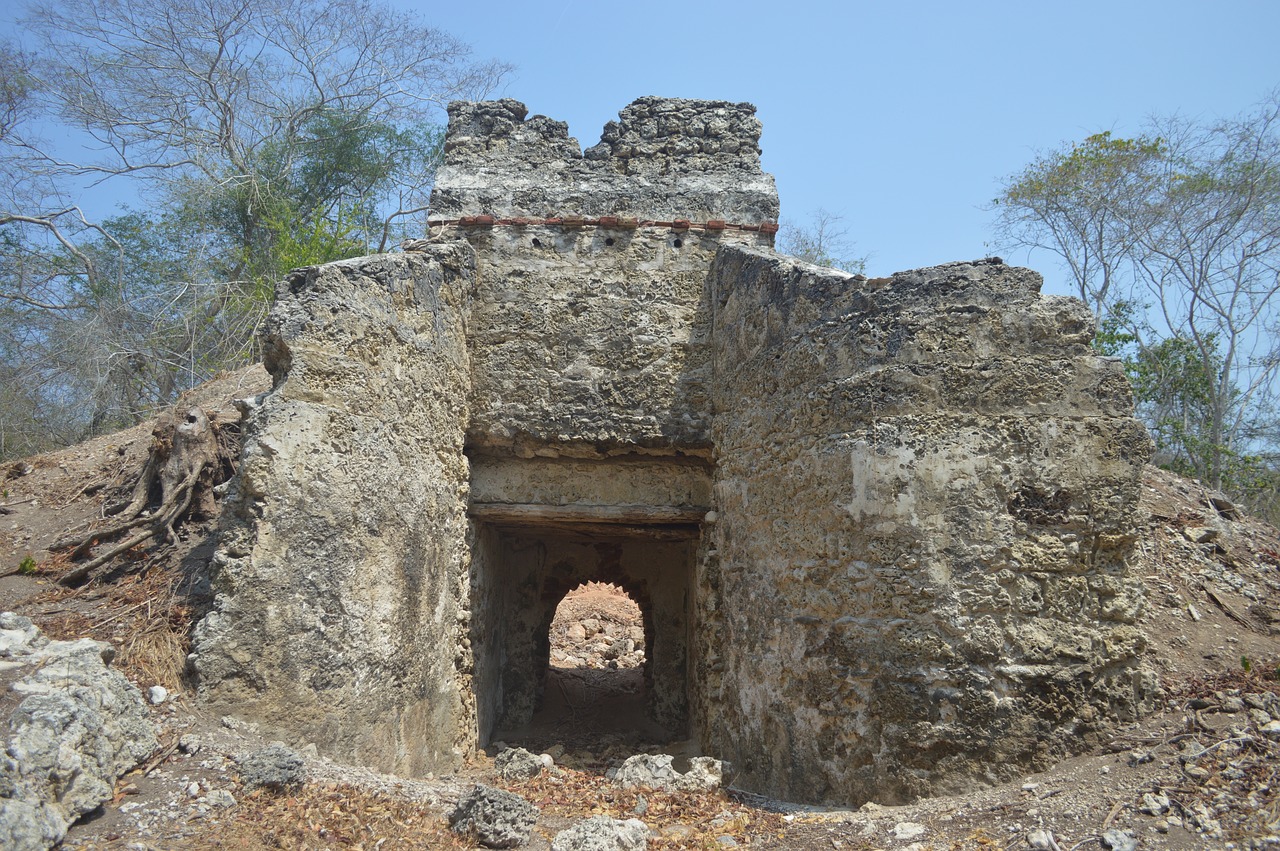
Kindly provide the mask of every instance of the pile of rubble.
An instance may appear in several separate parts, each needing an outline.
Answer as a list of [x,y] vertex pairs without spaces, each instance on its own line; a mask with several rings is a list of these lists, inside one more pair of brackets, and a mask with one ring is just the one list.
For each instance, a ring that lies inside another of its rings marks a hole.
[[581,668],[601,670],[637,669],[643,666],[645,659],[645,638],[640,609],[619,586],[605,583],[590,582],[570,592],[559,605],[551,628],[551,666],[564,669]]

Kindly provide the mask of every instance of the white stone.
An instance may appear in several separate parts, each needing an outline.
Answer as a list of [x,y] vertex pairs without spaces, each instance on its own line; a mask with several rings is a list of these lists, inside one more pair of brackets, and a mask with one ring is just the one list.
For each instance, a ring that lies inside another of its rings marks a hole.
[[895,825],[890,831],[891,835],[897,840],[907,842],[913,841],[921,838],[927,833],[927,829],[924,825],[913,822],[902,822]]

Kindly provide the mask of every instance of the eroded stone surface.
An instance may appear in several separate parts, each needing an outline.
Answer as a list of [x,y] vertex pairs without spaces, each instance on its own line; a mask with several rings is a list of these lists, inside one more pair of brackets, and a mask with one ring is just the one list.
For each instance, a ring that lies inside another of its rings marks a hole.
[[450,104],[445,156],[432,197],[432,217],[447,219],[470,215],[542,217],[615,215],[652,219],[724,220],[754,224],[777,221],[778,202],[772,176],[761,171],[759,141],[762,128],[752,104],[646,97],[633,102],[605,127],[600,143],[583,152],[565,124],[542,116],[527,117],[527,108],[515,100]]
[[641,851],[647,847],[650,831],[644,823],[637,819],[623,820],[601,815],[587,819],[557,834],[551,844],[552,851]]
[[693,757],[687,771],[681,772],[675,767],[673,757],[665,754],[652,755],[640,754],[628,758],[611,777],[624,788],[641,787],[664,790],[702,791],[719,788],[722,782],[723,767],[720,761],[707,757]]
[[461,449],[468,412],[469,367],[464,330],[465,296],[475,263],[468,245],[454,241],[420,253],[381,256],[298,271],[280,285],[266,334],[266,364],[276,382],[272,392],[245,403],[243,461],[226,509],[215,582],[216,607],[197,627],[192,662],[206,701],[216,712],[251,718],[293,746],[314,742],[334,755],[413,775],[455,765],[474,743],[469,680],[466,521],[468,466]]
[[865,282],[751,249],[723,250],[711,271],[716,291],[715,442],[718,452],[714,498],[719,520],[705,537],[699,580],[703,714],[713,751],[735,762],[738,784],[806,800],[899,800],[996,778],[1070,750],[1106,715],[1138,713],[1151,698],[1154,684],[1137,663],[1145,641],[1134,625],[1142,600],[1139,584],[1126,574],[1141,466],[1149,454],[1149,438],[1134,419],[1120,364],[1093,356],[1091,315],[1079,301],[1039,296],[1040,276],[993,261],[953,264]]
[[528,751],[523,748],[508,748],[500,753],[495,759],[495,767],[501,777],[505,780],[514,782],[529,780],[539,776],[545,767],[539,756]]
[[537,807],[515,794],[504,790],[478,784],[469,794],[462,798],[449,818],[450,827],[457,833],[474,835],[484,847],[502,849],[519,847],[527,841],[539,815]]
[[[217,606],[198,628],[192,662],[206,704],[254,719],[287,740],[388,770],[415,773],[451,768],[501,726],[527,721],[540,697],[555,604],[586,580],[619,582],[643,610],[650,716],[735,764],[735,783],[789,799],[854,804],[948,791],[1037,766],[1081,743],[1103,718],[1143,711],[1153,684],[1137,662],[1145,640],[1134,624],[1143,602],[1127,568],[1139,474],[1150,449],[1119,366],[1091,353],[1092,317],[1078,301],[1039,296],[1039,276],[992,260],[953,264],[868,280],[774,255],[770,231],[674,226],[656,220],[771,222],[778,209],[771,178],[759,171],[759,126],[747,105],[645,98],[631,105],[584,156],[563,126],[510,101],[454,106],[432,216],[451,220],[415,252],[364,258],[297,272],[279,289],[265,344],[275,389],[245,406],[245,454],[217,560]],[[494,216],[507,224],[453,221],[462,216]],[[570,215],[618,218],[582,227]]]
[[277,791],[284,791],[302,784],[306,779],[305,762],[301,754],[279,743],[274,743],[266,747],[241,756],[237,761],[240,778],[247,789],[265,788]]
[[106,667],[115,652],[108,644],[91,640],[48,641],[27,617],[0,612],[0,679],[5,693],[0,705],[8,706],[4,728],[4,748],[0,755],[0,846],[17,851],[48,848],[58,843],[73,822],[112,798],[116,779],[154,751],[157,742],[140,692],[119,673]]

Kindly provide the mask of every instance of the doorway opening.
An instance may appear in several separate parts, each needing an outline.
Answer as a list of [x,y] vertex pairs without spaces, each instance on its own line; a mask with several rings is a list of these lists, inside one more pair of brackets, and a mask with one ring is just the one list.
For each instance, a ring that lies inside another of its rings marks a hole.
[[598,753],[612,746],[632,748],[684,740],[689,734],[688,648],[691,635],[690,587],[696,543],[696,529],[651,530],[586,529],[531,525],[481,528],[473,554],[473,635],[481,744],[497,741],[548,752],[557,744],[569,751]]
[[555,732],[557,740],[586,737],[649,738],[670,736],[647,717],[648,691],[651,677],[646,676],[645,618],[638,603],[617,584],[589,581],[568,592],[556,607],[549,631],[549,661],[542,686],[542,700],[531,721],[533,730]]

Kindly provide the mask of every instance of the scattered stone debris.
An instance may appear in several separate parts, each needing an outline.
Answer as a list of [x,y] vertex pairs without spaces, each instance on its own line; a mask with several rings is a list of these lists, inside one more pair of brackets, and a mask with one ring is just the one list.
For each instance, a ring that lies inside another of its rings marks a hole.
[[[561,669],[632,670],[642,668],[646,658],[643,626],[639,607],[617,586],[606,583],[590,582],[567,594],[557,608],[550,630],[550,665]],[[610,601],[611,605],[601,605],[602,600]]]

